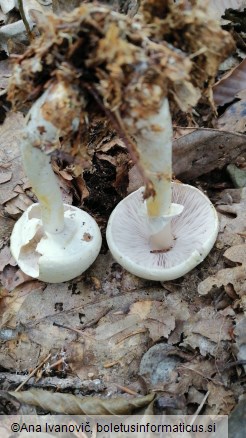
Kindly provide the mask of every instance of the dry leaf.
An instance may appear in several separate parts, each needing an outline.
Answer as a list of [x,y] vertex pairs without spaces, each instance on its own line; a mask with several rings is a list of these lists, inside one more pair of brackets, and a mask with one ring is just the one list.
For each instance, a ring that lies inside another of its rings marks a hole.
[[236,345],[237,353],[236,351],[238,361],[244,361],[244,369],[246,372],[246,317],[243,317],[241,320],[237,321],[236,326],[235,324],[234,332],[236,340]]
[[132,305],[130,310],[130,314],[137,314],[143,322],[143,326],[147,328],[149,331],[150,336],[154,343],[163,337],[167,339],[171,332],[175,327],[175,320],[174,316],[170,313],[170,309],[164,307],[162,302],[154,301],[143,301],[141,302],[137,302]]
[[[239,156],[245,154],[246,150],[246,136],[230,132],[226,132],[214,129],[203,129],[201,128],[185,135],[173,141],[173,174],[177,177],[185,181],[190,181],[215,169],[222,168],[228,163],[232,162]],[[136,190],[144,184],[143,179],[138,170],[136,164],[129,170],[129,175],[128,194]]]
[[237,263],[241,263],[242,265],[246,264],[246,244],[241,244],[243,245],[237,245],[230,248],[224,253],[224,257],[225,257],[229,260]]
[[[242,91],[235,97],[240,97],[240,100],[233,104],[229,106],[229,108],[225,111],[221,117],[219,117],[216,123],[216,128],[227,131],[229,130],[231,131],[245,133],[246,131],[246,90]],[[245,83],[246,81],[246,72],[245,74]],[[246,71],[246,66],[245,69]]]
[[198,348],[203,356],[209,353],[213,356],[225,357],[227,355],[226,350],[225,341],[230,341],[231,339],[232,322],[230,318],[225,316],[211,307],[205,307],[196,314],[184,324],[184,340],[182,345],[186,346],[189,345],[194,349]]
[[5,266],[9,264],[16,265],[16,263],[12,257],[12,255],[10,252],[10,248],[6,245],[0,252],[0,273],[2,272]]
[[242,62],[228,73],[213,86],[213,97],[216,105],[223,105],[233,100],[239,92],[245,90],[246,78],[246,58]]
[[86,397],[84,398],[74,396],[70,394],[52,393],[48,391],[45,391],[34,389],[28,391],[18,392],[8,392],[21,402],[37,406],[48,412],[55,412],[61,414],[84,415],[128,415],[137,410],[138,409],[148,406],[153,400],[155,396],[153,393],[143,397],[128,399],[118,398],[105,400],[101,398]]
[[4,90],[6,89],[8,85],[8,81],[11,76],[12,72],[12,66],[10,63],[8,59],[6,60],[4,60],[0,61],[0,74],[1,72],[0,79],[0,89]]
[[[245,234],[246,208],[246,187],[241,189],[236,189],[226,190],[222,192],[222,196],[225,200],[222,204],[217,205],[217,209],[220,213],[220,232],[218,238],[218,244],[220,248],[222,248],[227,245],[232,246],[244,242],[243,237]],[[223,204],[226,200],[228,204]],[[227,195],[227,199],[225,198]]]
[[235,399],[234,395],[232,391],[224,388],[224,387],[213,384],[215,383],[209,382],[207,386],[209,393],[208,397],[207,402],[210,407],[210,409],[206,408],[206,414],[209,415],[228,415],[234,407],[235,405]]
[[223,286],[225,287],[232,284],[235,291],[239,296],[245,295],[245,266],[241,266],[239,267],[222,269],[216,274],[207,278],[201,282],[198,286],[198,293],[201,295],[205,295],[212,291]]
[[246,7],[246,3],[245,0],[209,0],[208,3],[210,7],[211,13],[213,13],[215,17],[219,20],[224,13],[226,9],[242,10],[242,9]]

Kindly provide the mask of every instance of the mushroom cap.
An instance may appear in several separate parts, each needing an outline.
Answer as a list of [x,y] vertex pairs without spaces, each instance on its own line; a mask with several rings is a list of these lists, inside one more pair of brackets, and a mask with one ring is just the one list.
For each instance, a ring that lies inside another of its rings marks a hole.
[[149,241],[150,235],[148,216],[142,214],[144,201],[143,196],[144,188],[135,191],[120,202],[110,216],[106,235],[109,248],[115,260],[130,272],[142,278],[160,281],[171,280],[181,277],[203,261],[213,246],[217,237],[219,225],[217,213],[209,199],[198,189],[189,185],[178,183],[172,183],[172,202],[183,205],[183,212],[171,220],[171,227],[174,240],[172,248],[165,252],[151,252]]
[[44,232],[41,219],[41,210],[39,204],[32,204],[15,224],[11,237],[11,251],[19,266],[23,272],[32,277],[50,283],[56,283],[68,281],[83,273],[95,260],[101,248],[101,234],[98,226],[96,222],[90,215],[76,207],[70,205],[64,204],[64,230],[57,234],[53,234]]

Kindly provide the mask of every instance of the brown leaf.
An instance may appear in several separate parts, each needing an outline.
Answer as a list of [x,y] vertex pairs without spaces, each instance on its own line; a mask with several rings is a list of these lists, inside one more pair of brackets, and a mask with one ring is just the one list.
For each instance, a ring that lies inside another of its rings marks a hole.
[[236,353],[238,361],[244,361],[244,369],[246,372],[246,317],[242,317],[240,320],[238,317],[238,320],[235,325],[234,332],[236,340],[236,347],[237,351]]
[[174,141],[173,146],[173,162],[174,160],[173,170],[174,174],[182,179],[190,180],[207,173],[217,168],[222,168],[226,163],[231,162],[242,153],[246,151],[246,135],[238,134],[211,129],[199,129]]
[[13,262],[12,256],[10,252],[10,248],[6,245],[0,252],[0,273],[1,273],[6,265],[8,265],[11,260],[11,258]]
[[[185,324],[185,332],[187,335],[187,330],[196,334],[202,335],[202,336],[207,338],[216,343],[225,340],[231,340],[230,330],[232,329],[232,321],[228,318],[226,318],[218,312],[211,307],[205,307],[199,311],[195,317]],[[186,326],[190,326],[189,328]]]
[[230,332],[232,329],[232,323],[231,319],[216,311],[211,307],[205,307],[196,314],[184,324],[184,336],[185,334],[183,345],[189,345],[194,349],[198,348],[203,356],[209,353],[213,356],[220,354],[221,357],[229,353],[223,352],[224,348],[223,341],[227,341],[231,340],[231,336]]
[[216,368],[214,364],[211,360],[206,359],[201,360],[201,358],[195,358],[187,363],[180,365],[178,368],[179,376],[180,374],[182,380],[185,380],[186,388],[187,392],[189,387],[194,386],[198,390],[207,391],[207,385],[208,381],[212,380],[212,375],[215,381],[217,379],[214,376],[216,372]]
[[12,176],[12,172],[6,172],[4,173],[0,173],[0,184],[2,184],[10,180]]
[[9,394],[14,396],[18,400],[23,403],[30,404],[36,406],[38,406],[44,410],[62,414],[85,415],[128,415],[137,410],[146,406],[152,402],[154,398],[154,394],[150,394],[144,397],[129,399],[117,398],[105,400],[101,398],[86,397],[82,398],[70,394],[52,393],[48,391],[45,391],[34,389],[28,391],[18,392],[9,392]]
[[0,277],[3,285],[7,290],[11,291],[15,289],[18,286],[32,279],[31,277],[25,274],[19,269],[17,267],[9,266],[9,265],[4,268],[2,273]]
[[[216,126],[219,129],[227,131],[227,130],[244,133],[246,132],[246,90],[243,92],[239,93],[241,99],[235,103],[229,106],[229,107],[217,121]],[[245,83],[246,81],[246,72],[245,74]],[[246,66],[245,69],[246,71]]]
[[162,302],[154,301],[141,301],[133,304],[130,310],[130,314],[134,314],[138,315],[143,322],[144,327],[148,328],[151,339],[155,342],[162,337],[167,338],[171,332],[175,327],[175,319],[168,307],[165,307]]
[[[212,129],[205,129],[201,128],[185,135],[173,141],[173,175],[184,180],[192,180],[215,169],[222,168],[225,164],[233,162],[238,156],[243,155],[246,151],[246,135]],[[130,170],[128,174],[129,175],[128,194],[136,190],[144,184],[143,179],[135,164]]]
[[244,59],[238,66],[233,69],[228,73],[219,81],[213,86],[213,97],[216,105],[223,105],[227,103],[232,101],[239,92],[245,90],[246,76],[246,59]]
[[243,265],[246,264],[246,244],[241,244],[243,245],[236,245],[226,250],[225,254],[224,252],[224,257],[231,261],[243,264]]
[[228,415],[234,407],[235,405],[235,399],[234,395],[232,391],[224,388],[224,387],[213,384],[215,383],[209,382],[207,386],[208,392],[209,390],[209,395],[207,401],[207,402],[211,409],[207,409],[206,412],[207,415],[218,415],[216,414],[224,415]]
[[12,177],[7,180],[2,186],[0,192],[0,205],[2,205],[11,199],[12,199],[18,195],[14,191],[15,187],[19,184],[24,176],[24,174],[21,162],[19,146],[19,141],[22,134],[22,130],[25,122],[22,114],[18,113],[9,113],[0,129],[0,162],[5,166],[10,166],[7,173],[11,173]]
[[71,181],[73,178],[73,176],[66,171],[64,170],[59,170],[59,174],[66,180]]
[[230,246],[242,243],[245,231],[246,209],[245,211],[246,203],[246,187],[241,189],[224,190],[224,195],[229,195],[227,198],[227,204],[221,204],[217,205],[217,209],[220,213],[220,232],[218,238],[218,242],[221,249],[226,245]]
[[198,286],[198,293],[201,295],[205,295],[217,288],[229,285],[233,285],[235,291],[239,296],[243,296],[245,293],[245,264],[244,266],[240,266],[232,268],[228,268],[219,270],[216,274],[209,277],[202,281]]
[[0,89],[6,89],[8,85],[8,81],[11,76],[12,72],[12,66],[9,60],[9,59],[5,60],[0,61]]

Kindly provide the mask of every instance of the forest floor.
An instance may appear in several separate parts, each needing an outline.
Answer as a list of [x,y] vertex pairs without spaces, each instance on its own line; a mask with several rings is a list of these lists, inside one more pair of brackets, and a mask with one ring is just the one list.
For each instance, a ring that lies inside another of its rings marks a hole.
[[[0,148],[0,381],[2,392],[0,398],[0,413],[20,412],[20,407],[9,391],[29,392],[32,402],[25,407],[25,413],[56,412],[56,406],[48,394],[73,394],[80,397],[91,395],[95,400],[116,398],[130,401],[142,395],[155,394],[155,411],[170,414],[229,414],[240,401],[245,400],[246,366],[246,226],[246,134],[246,94],[245,89],[246,67],[245,59],[240,59],[239,52],[230,57],[226,69],[229,73],[227,87],[231,92],[230,101],[225,103],[222,90],[217,87],[216,93],[224,104],[218,107],[219,115],[211,114],[211,110],[200,106],[193,117],[179,115],[174,121],[174,170],[176,177],[203,190],[217,208],[220,224],[219,234],[213,249],[202,263],[182,278],[161,283],[141,279],[129,273],[113,260],[106,243],[105,228],[110,213],[117,203],[127,194],[141,185],[140,177],[130,161],[125,145],[119,137],[108,132],[106,127],[95,120],[92,145],[94,149],[93,161],[96,171],[74,178],[69,171],[69,166],[59,157],[53,164],[60,183],[64,201],[84,208],[96,218],[103,233],[102,251],[95,262],[83,275],[68,282],[59,284],[47,284],[30,278],[19,269],[9,250],[10,235],[15,222],[26,208],[36,200],[22,167],[19,149],[19,140],[24,124],[24,116],[19,112],[12,112],[6,100],[6,89],[11,70],[8,56],[1,51],[0,70],[1,105]],[[239,85],[236,92],[233,88],[235,77]],[[63,412],[67,412],[67,402],[63,399]],[[146,406],[152,400],[146,399]],[[108,408],[105,402],[105,414]]]

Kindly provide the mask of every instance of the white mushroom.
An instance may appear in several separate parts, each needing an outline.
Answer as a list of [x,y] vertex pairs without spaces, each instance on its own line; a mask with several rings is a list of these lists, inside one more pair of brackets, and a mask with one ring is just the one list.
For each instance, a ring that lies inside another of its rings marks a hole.
[[[98,226],[95,221],[90,215],[76,207],[68,205],[63,205],[61,194],[57,181],[50,164],[50,158],[36,146],[42,147],[56,145],[58,138],[58,129],[55,125],[43,117],[48,102],[59,101],[71,103],[68,98],[68,91],[61,82],[57,87],[50,87],[34,104],[27,117],[27,123],[24,136],[21,142],[21,148],[24,168],[40,203],[31,205],[15,225],[11,237],[11,251],[22,271],[35,278],[52,283],[68,281],[84,272],[93,262],[99,253],[101,245],[101,234]],[[76,116],[73,121],[76,127]]]
[[202,261],[211,249],[216,239],[218,232],[218,219],[216,211],[207,197],[200,191],[192,186],[176,183],[171,184],[172,125],[167,98],[163,100],[159,112],[148,119],[140,120],[137,124],[137,143],[140,163],[147,177],[151,180],[156,195],[144,201],[143,197],[144,187],[133,193],[120,202],[111,215],[107,229],[107,241],[113,257],[128,271],[143,278],[161,281],[175,279],[187,273]]
[[172,247],[168,250],[152,250],[150,243],[150,229],[148,216],[143,209],[145,205],[143,198],[144,187],[137,190],[120,202],[111,215],[107,230],[107,239],[113,257],[128,271],[138,276],[146,279],[163,281],[177,278],[187,273],[203,260],[211,249],[218,233],[218,224],[217,213],[208,198],[200,191],[194,187],[178,183],[172,183],[172,198],[174,202],[182,204],[184,208],[182,213],[174,217],[171,222],[171,228],[174,239]]

